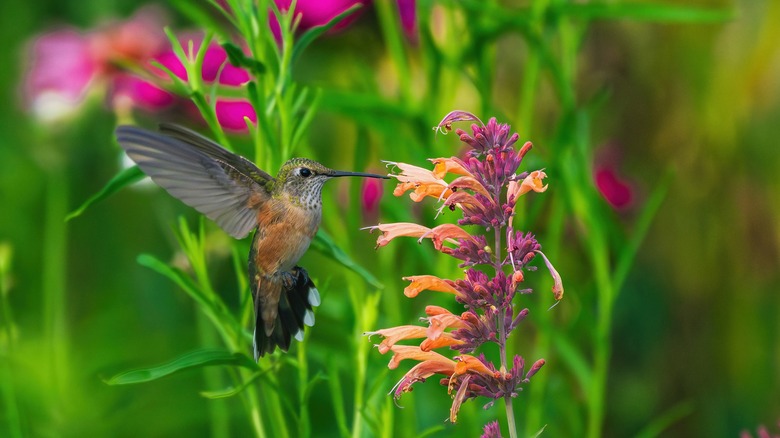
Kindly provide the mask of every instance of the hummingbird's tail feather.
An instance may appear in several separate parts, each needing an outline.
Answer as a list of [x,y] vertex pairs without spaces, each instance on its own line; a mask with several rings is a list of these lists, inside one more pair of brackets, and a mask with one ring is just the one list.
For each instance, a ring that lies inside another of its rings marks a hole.
[[[272,304],[266,300],[256,299],[255,304],[255,310],[256,322],[254,334],[254,355],[256,360],[267,353],[272,353],[277,346],[283,351],[287,351],[293,337],[299,341],[303,340],[304,326],[313,326],[315,321],[313,307],[320,304],[320,297],[318,291],[305,269],[297,266],[291,272],[283,274],[285,278],[277,283],[281,288],[278,301],[273,304],[274,309],[269,311],[266,307]],[[268,319],[272,314],[272,319]]]

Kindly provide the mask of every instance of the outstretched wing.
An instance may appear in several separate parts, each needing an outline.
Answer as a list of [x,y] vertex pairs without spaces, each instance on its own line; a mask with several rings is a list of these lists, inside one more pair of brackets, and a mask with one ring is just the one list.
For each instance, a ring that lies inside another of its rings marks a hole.
[[214,142],[192,131],[173,125],[161,125],[161,134],[132,126],[121,126],[116,129],[117,140],[128,155],[155,182],[175,197],[207,216],[233,237],[240,239],[248,235],[257,225],[257,209],[271,197],[268,188],[273,178],[246,159],[226,150]]

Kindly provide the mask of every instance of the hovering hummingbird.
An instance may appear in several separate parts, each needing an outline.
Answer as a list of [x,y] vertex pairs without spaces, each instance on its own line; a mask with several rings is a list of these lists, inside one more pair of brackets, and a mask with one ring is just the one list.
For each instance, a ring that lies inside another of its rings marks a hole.
[[296,264],[307,250],[321,222],[322,210],[321,190],[325,182],[333,177],[352,176],[389,179],[387,176],[332,170],[315,161],[296,157],[284,163],[275,178],[257,167],[250,161],[223,148],[211,140],[183,127],[162,123],[159,133],[131,126],[120,126],[115,130],[119,144],[148,176],[172,195],[207,216],[234,238],[242,239],[255,230],[249,256],[248,269],[255,314],[253,345],[255,360],[278,347],[284,351],[288,350],[292,337],[302,341],[304,325],[312,326],[314,322],[312,307],[320,304],[319,293],[305,270]]

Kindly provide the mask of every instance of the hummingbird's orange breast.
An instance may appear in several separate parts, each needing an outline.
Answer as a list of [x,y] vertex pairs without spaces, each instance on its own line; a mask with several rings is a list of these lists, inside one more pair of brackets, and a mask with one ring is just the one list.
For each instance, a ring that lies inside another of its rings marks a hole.
[[311,210],[307,210],[295,205],[284,198],[272,198],[258,212],[257,217],[258,225],[255,260],[260,272],[266,275],[273,275],[280,272],[287,272],[291,270],[305,253],[318,229],[320,220],[320,216]]

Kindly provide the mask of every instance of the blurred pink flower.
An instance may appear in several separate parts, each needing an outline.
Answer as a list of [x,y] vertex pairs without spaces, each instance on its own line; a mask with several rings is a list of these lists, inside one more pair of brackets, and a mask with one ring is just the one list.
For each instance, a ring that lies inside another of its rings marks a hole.
[[[347,17],[331,30],[337,31],[347,27],[359,17],[363,9],[372,2],[368,0],[297,0],[295,8],[301,19],[299,26],[299,30],[305,30],[326,24],[344,11],[356,4],[360,4],[365,7]],[[401,26],[406,36],[412,41],[416,42],[417,34],[416,0],[397,0],[397,4]],[[271,12],[269,23],[272,31],[276,38],[280,39],[279,23]],[[288,10],[291,4],[291,0],[274,0],[278,8],[283,11]]]
[[29,57],[30,63],[24,86],[24,98],[29,109],[40,118],[45,120],[58,118],[83,100],[91,83],[97,79],[100,69],[98,61],[94,59],[90,50],[89,39],[73,29],[66,28],[39,36],[31,45]]
[[257,117],[253,107],[247,100],[239,100],[217,99],[215,110],[219,124],[225,129],[233,131],[247,131],[247,125],[244,118],[248,117],[252,123],[257,123]]
[[[296,3],[296,14],[301,15],[300,28],[303,30],[318,26],[323,25],[355,4],[361,4],[365,6],[367,0],[298,0]],[[342,29],[352,23],[359,14],[359,12],[346,18],[333,29]],[[291,0],[274,0],[277,6],[281,10],[289,10],[291,4]],[[276,21],[274,17],[271,21],[272,25]],[[278,22],[276,25],[278,31]]]
[[417,28],[416,0],[397,0],[397,4],[402,28],[406,36],[413,42],[417,42],[418,29]]
[[153,8],[144,8],[125,22],[109,22],[97,30],[85,33],[70,27],[61,28],[35,37],[29,45],[27,56],[28,64],[23,88],[26,107],[41,120],[55,120],[72,112],[82,103],[91,88],[105,86],[105,81],[111,81],[118,71],[115,64],[125,62],[136,62],[147,58],[161,48],[165,40],[159,11]]
[[361,187],[361,204],[364,215],[370,217],[376,215],[381,197],[383,193],[383,188],[381,182],[372,178],[364,178]]
[[611,206],[617,209],[623,209],[627,207],[632,203],[633,195],[631,188],[627,183],[620,179],[614,169],[610,167],[602,167],[597,169],[594,176],[596,185],[599,191]]
[[617,147],[608,145],[596,153],[596,163],[594,166],[594,182],[598,190],[608,203],[615,209],[622,210],[630,207],[634,197],[633,189],[629,182],[624,179],[618,174],[618,170],[620,162],[620,155]]
[[[30,59],[23,89],[26,106],[40,119],[46,121],[55,120],[76,111],[91,90],[107,92],[111,107],[121,112],[136,107],[151,111],[169,108],[182,101],[153,83],[123,70],[123,65],[137,65],[164,81],[170,80],[165,72],[150,63],[155,60],[183,80],[187,79],[186,70],[169,45],[163,31],[163,15],[157,8],[143,8],[126,21],[110,22],[90,32],[81,32],[73,28],[64,28],[37,37],[30,45],[28,58]],[[251,79],[248,72],[229,63],[224,48],[213,42],[206,50],[202,71],[204,81],[230,87],[240,87]],[[218,120],[227,130],[242,131],[247,130],[244,116],[256,123],[256,114],[247,100],[218,98],[215,106]],[[179,40],[185,48],[192,39],[195,52],[199,49],[203,37],[184,34]]]

